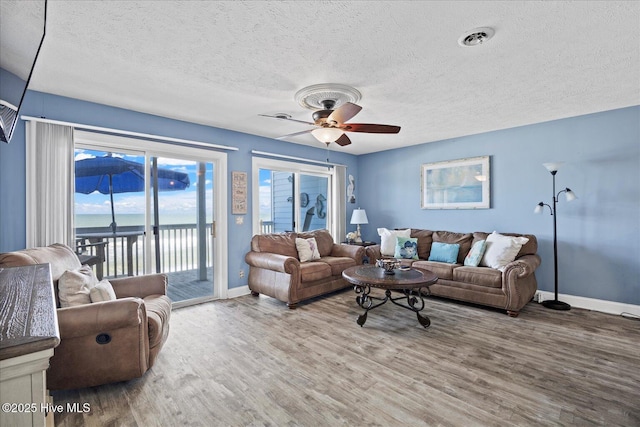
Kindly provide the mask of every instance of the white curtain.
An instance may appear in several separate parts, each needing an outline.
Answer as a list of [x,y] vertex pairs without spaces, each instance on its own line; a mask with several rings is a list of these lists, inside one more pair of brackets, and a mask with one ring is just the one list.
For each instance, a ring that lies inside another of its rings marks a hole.
[[346,235],[346,166],[338,165],[334,165],[334,175],[335,185],[334,189],[336,197],[334,198],[335,202],[334,218],[334,238],[338,242],[345,241]]
[[74,156],[73,127],[31,121],[27,124],[26,135],[26,242],[28,248],[49,245],[55,243],[63,243],[75,248],[73,241],[74,235]]

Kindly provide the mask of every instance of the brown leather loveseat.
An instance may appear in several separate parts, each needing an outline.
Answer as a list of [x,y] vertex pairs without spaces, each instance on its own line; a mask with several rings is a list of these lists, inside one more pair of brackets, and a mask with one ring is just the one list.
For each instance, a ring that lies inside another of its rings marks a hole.
[[[251,251],[245,255],[245,260],[249,267],[248,285],[253,295],[263,294],[285,302],[289,308],[295,308],[299,302],[350,286],[342,277],[342,271],[352,266],[362,264],[365,253],[364,247],[355,245],[335,244],[329,230],[314,230],[316,231],[299,233],[294,232],[254,235],[251,242]],[[301,263],[296,245],[296,238],[306,239],[315,238],[320,259]]]
[[[47,372],[47,385],[49,389],[74,389],[133,379],[141,376],[152,367],[159,352],[168,337],[171,308],[171,302],[166,295],[167,277],[161,273],[151,275],[113,279],[109,279],[117,298],[116,300],[92,303],[57,309],[60,337],[60,345],[56,347]],[[50,264],[58,306],[60,302],[58,295],[58,281],[65,272],[81,269],[81,264],[76,254],[69,246],[59,244],[0,254],[0,267],[12,267],[36,264]]]

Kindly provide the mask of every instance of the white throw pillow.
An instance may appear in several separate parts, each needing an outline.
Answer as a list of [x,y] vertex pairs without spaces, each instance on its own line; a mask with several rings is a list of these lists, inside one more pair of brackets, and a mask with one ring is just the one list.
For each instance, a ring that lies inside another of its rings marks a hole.
[[296,247],[298,252],[299,258],[301,262],[306,262],[320,259],[320,255],[318,250],[317,243],[315,238],[309,238],[305,239],[301,238],[296,238]]
[[385,228],[378,228],[377,230],[379,235],[381,238],[381,255],[393,257],[395,253],[396,242],[396,238],[399,237],[410,238],[411,229],[399,230],[389,230]]
[[480,265],[497,269],[504,272],[506,265],[513,261],[524,244],[525,244],[530,240],[527,238],[501,235],[495,231],[486,238],[486,248],[483,256]]
[[58,294],[62,308],[69,307],[91,303],[90,292],[91,288],[97,285],[98,281],[90,266],[84,265],[77,270],[68,270],[61,276],[58,282]]
[[113,288],[111,284],[108,280],[104,279],[95,286],[90,290],[90,298],[92,303],[107,301],[112,301],[117,299],[116,295]]

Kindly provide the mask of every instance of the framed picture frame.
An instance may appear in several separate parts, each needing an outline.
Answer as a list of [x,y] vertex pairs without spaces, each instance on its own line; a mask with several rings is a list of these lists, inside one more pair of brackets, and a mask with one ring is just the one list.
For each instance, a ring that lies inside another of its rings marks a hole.
[[241,215],[247,214],[247,172],[232,171],[232,214]]
[[421,209],[490,209],[490,156],[477,157],[431,163],[421,164]]

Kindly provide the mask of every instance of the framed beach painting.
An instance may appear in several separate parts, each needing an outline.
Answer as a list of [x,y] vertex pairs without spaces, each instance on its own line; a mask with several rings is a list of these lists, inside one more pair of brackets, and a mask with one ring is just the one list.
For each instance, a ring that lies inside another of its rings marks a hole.
[[490,173],[489,156],[478,157],[431,163],[423,164],[421,168],[421,208],[426,209],[490,209]]

